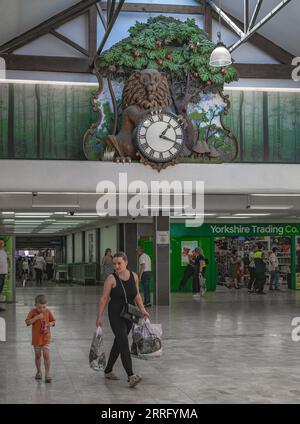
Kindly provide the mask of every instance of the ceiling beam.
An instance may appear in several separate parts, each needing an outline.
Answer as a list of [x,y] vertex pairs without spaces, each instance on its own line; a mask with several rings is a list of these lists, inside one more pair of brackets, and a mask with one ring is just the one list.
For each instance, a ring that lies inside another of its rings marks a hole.
[[262,5],[263,0],[257,0],[257,2],[251,18],[249,25],[249,30],[255,25],[256,21]]
[[97,50],[97,10],[96,5],[94,5],[89,8],[88,15],[88,53],[91,66]]
[[[7,70],[41,71],[58,72],[85,73],[91,73],[91,70],[88,58],[71,58],[47,56],[12,55],[1,55],[5,58]],[[290,65],[258,64],[238,64],[234,64],[239,73],[241,78],[281,79],[291,79],[292,70],[295,69]]]
[[253,36],[259,29],[276,15],[285,7],[289,4],[291,0],[282,0],[277,6],[262,19],[248,31],[234,44],[228,49],[231,53]]
[[67,37],[53,29],[50,31],[50,35],[51,34],[65,43],[72,47],[86,56],[89,56],[88,51],[81,46],[76,43]]
[[[126,3],[123,5],[122,12],[134,12],[141,13],[145,12],[150,13],[178,14],[182,15],[191,14],[195,15],[199,14],[203,15],[205,12],[205,6],[201,5],[197,6],[181,5],[159,4],[157,1],[157,4],[137,3]],[[107,2],[101,2],[100,5],[102,10],[107,10],[108,7]]]
[[[277,45],[275,43],[263,36],[258,33],[252,34],[251,40],[249,40],[250,43],[264,52],[268,54],[281,63],[286,64],[291,64],[294,57],[294,55]],[[227,15],[239,28],[243,28],[243,23],[239,20],[233,16],[227,13]],[[218,20],[218,14],[213,11],[213,18]],[[231,29],[231,27],[225,22],[221,22],[226,28]]]
[[0,53],[10,53],[23,46],[42,36],[47,34],[52,30],[74,19],[79,16],[88,11],[89,7],[90,7],[97,3],[100,0],[81,0],[76,4],[62,11],[36,26],[20,35],[5,43],[0,47]]
[[268,79],[287,79],[291,80],[292,70],[293,72],[294,67],[290,65],[284,64],[244,64],[235,63],[234,65],[239,73],[241,78],[245,78]]
[[91,71],[88,58],[73,58],[67,57],[45,56],[17,55],[9,54],[2,54],[1,56],[5,59],[6,63],[6,69],[9,70],[37,71],[60,72],[81,73],[91,73]]
[[212,10],[210,6],[205,2],[204,21],[204,29],[205,31],[208,35],[211,41],[212,37]]

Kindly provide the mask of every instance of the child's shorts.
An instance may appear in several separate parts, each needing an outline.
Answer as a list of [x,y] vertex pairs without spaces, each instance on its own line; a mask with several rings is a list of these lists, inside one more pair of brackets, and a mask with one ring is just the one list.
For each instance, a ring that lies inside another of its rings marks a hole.
[[44,349],[50,350],[50,344],[44,344],[46,345],[33,346],[35,352],[38,353],[39,353]]

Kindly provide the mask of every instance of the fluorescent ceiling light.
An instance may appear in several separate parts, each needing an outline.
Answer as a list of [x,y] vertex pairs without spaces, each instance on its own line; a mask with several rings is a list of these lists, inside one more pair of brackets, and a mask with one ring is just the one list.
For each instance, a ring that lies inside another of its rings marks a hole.
[[293,205],[249,205],[248,209],[257,210],[285,210],[292,209],[293,207]]
[[236,216],[219,216],[216,218],[221,219],[246,219],[251,218],[251,216],[238,216],[240,217]]
[[247,213],[249,214],[244,213],[242,214],[235,214],[233,215],[237,217],[240,216],[240,217],[247,216],[251,216],[258,217],[269,216],[272,214],[268,213]]
[[286,194],[250,194],[250,196],[257,197],[300,197],[300,194],[296,194],[288,193]]
[[66,215],[69,213],[67,212],[54,212],[54,215]]
[[76,204],[32,204],[32,208],[65,208],[76,209],[80,208],[80,205]]
[[49,85],[53,85],[74,86],[81,86],[98,87],[98,84],[95,82],[84,82],[64,81],[52,81],[46,80],[48,81],[42,80],[32,80],[12,79],[0,79],[0,83],[4,83],[23,84],[28,84]]
[[13,222],[16,220],[12,219],[4,219],[2,220],[5,224],[5,222]]
[[26,215],[27,216],[38,216],[36,215],[47,216],[52,214],[48,212],[47,213],[45,212],[16,212],[16,216]]
[[[182,210],[183,208],[182,204],[181,206],[174,205],[176,206],[170,206],[149,205],[151,206],[144,205],[144,209],[148,209],[153,210],[151,209],[158,210],[173,210],[178,209]],[[188,208],[191,206],[187,205],[184,205],[184,208]]]
[[2,215],[11,215],[15,214],[15,212],[2,212]]
[[230,85],[225,85],[224,88],[225,91],[241,91],[262,92],[267,92],[265,91],[272,92],[289,92],[291,93],[300,92],[300,88],[298,87],[293,88],[285,87],[270,87],[266,86],[262,87],[240,86],[234,86]]

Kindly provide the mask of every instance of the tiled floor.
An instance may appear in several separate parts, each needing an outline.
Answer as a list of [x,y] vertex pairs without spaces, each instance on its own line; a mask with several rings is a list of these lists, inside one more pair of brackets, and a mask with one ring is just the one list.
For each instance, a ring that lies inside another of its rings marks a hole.
[[[177,403],[300,403],[300,342],[293,342],[291,320],[300,314],[300,292],[269,293],[265,296],[249,294],[245,291],[220,291],[216,293],[208,293],[200,300],[193,300],[189,294],[172,294],[172,306],[152,308],[152,321],[162,323],[164,334],[164,354],[160,360],[149,362],[134,359],[134,371],[142,375],[143,380],[137,388],[132,390],[127,387],[126,376],[119,360],[115,370],[122,379],[117,382],[104,380],[102,373],[93,372],[88,366],[88,354],[96,317],[96,306],[99,296],[99,289],[92,287],[50,287],[39,289],[28,287],[17,291],[18,304],[7,306],[7,311],[1,314],[7,321],[7,343],[0,343],[0,403]],[[51,349],[53,383],[49,385],[34,380],[34,358],[30,342],[30,329],[25,326],[24,319],[33,302],[34,296],[41,291],[48,295],[49,306],[57,316],[57,326],[53,331],[53,343]],[[104,328],[106,349],[108,354],[112,341],[111,331],[107,319]]]

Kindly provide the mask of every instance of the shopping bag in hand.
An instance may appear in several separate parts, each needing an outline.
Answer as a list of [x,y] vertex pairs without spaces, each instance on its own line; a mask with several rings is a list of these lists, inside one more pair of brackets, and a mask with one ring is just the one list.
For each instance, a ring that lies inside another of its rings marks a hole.
[[89,354],[89,363],[91,368],[96,371],[102,371],[105,369],[106,365],[106,359],[104,349],[103,341],[102,328],[99,326],[96,330],[94,334]]
[[145,359],[145,360],[157,358],[162,355],[162,340],[161,342],[162,331],[161,324],[151,324],[149,320],[142,320],[142,324],[133,326],[132,334],[133,336],[133,342],[131,348],[131,354],[138,357],[140,359]]

